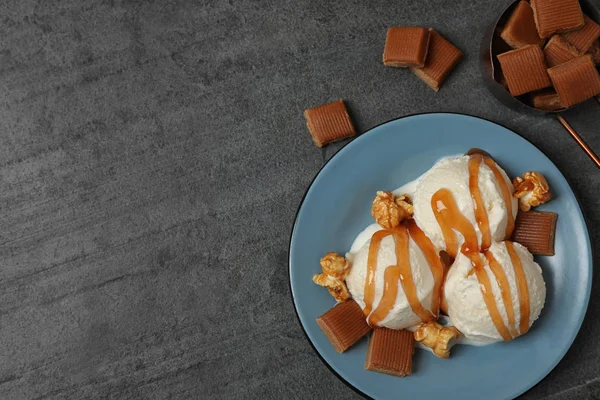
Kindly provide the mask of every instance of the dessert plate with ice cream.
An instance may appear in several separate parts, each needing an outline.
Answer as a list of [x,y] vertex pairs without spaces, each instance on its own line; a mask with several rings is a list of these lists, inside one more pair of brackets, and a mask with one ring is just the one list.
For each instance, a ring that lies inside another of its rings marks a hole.
[[583,321],[591,289],[592,259],[588,231],[576,198],[562,174],[543,153],[516,133],[489,121],[465,115],[437,113],[409,116],[380,125],[349,143],[323,167],[308,190],[298,212],[291,239],[289,261],[292,296],[301,325],[319,355],[334,373],[363,395],[374,398],[504,399],[517,397],[541,380],[555,367],[571,345]]

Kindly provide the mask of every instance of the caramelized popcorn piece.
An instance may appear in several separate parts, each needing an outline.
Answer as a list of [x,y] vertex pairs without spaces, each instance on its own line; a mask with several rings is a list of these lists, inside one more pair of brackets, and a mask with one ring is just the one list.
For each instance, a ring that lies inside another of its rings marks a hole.
[[460,338],[461,334],[454,326],[449,326],[445,327],[434,321],[425,323],[418,327],[414,334],[415,340],[432,349],[435,355],[441,358],[449,358],[450,354],[450,347],[449,345],[451,340]]
[[389,191],[378,191],[376,196],[373,201],[371,213],[377,223],[383,228],[390,229],[399,225],[402,220],[410,217],[412,210],[412,206],[406,202],[407,196],[403,195],[399,205],[398,203],[397,205],[395,196]]
[[514,195],[519,201],[519,208],[523,211],[528,211],[532,207],[538,206],[550,200],[552,196],[547,182],[545,178],[541,173],[535,172],[527,172],[522,175],[524,176],[514,178],[513,183],[515,190]]
[[342,256],[334,252],[330,252],[320,259],[320,263],[323,273],[337,279],[341,280],[345,279],[348,274],[350,270],[350,265],[348,261]]
[[320,286],[326,287],[331,295],[333,297],[339,302],[346,301],[349,297],[348,290],[344,281],[330,276],[326,274],[322,273],[323,274],[317,274],[313,276],[313,282]]
[[395,198],[395,204],[402,208],[409,215],[407,216],[412,216],[414,213],[414,209],[409,195],[408,194],[404,194],[399,196]]

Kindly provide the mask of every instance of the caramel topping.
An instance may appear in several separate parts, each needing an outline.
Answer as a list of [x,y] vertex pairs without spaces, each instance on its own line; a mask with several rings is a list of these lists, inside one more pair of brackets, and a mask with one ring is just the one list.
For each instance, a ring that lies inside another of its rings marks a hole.
[[364,314],[368,316],[371,312],[374,298],[375,284],[375,273],[377,265],[377,258],[381,241],[382,239],[390,234],[388,230],[382,230],[377,232],[373,235],[370,243],[367,264],[367,277],[365,282],[364,297],[365,305]]
[[494,160],[488,157],[484,157],[484,162],[492,171],[497,182],[500,187],[501,191],[507,211],[508,216],[507,220],[507,224],[505,234],[505,239],[510,237],[514,229],[514,222],[515,216],[513,215],[512,198],[511,190],[509,188],[503,176]]
[[442,296],[442,291],[444,279],[444,268],[441,260],[437,253],[433,244],[430,240],[417,225],[412,219],[408,224],[408,228],[410,236],[420,249],[425,257],[427,261],[434,279],[434,284],[430,310],[436,317],[439,315],[440,303]]
[[486,250],[491,244],[491,239],[488,216],[479,187],[479,174],[480,166],[483,158],[480,154],[475,154],[470,156],[468,163],[469,177],[469,187],[472,199],[473,199],[474,211],[476,221],[482,234],[482,242],[481,247]]
[[528,286],[523,268],[520,259],[516,253],[513,243],[506,240],[505,245],[512,262],[515,274],[519,298],[520,310],[520,334],[522,335],[526,333],[529,329],[530,302],[529,295]]
[[[394,305],[398,292],[398,282],[402,285],[404,293],[413,312],[424,322],[432,321],[437,313],[437,307],[434,315],[423,306],[418,297],[417,288],[414,282],[410,263],[409,242],[409,228],[403,224],[394,229],[378,231],[372,236],[367,263],[368,272],[365,287],[365,307],[363,311],[367,318],[368,323],[372,326],[376,326],[385,319]],[[371,311],[373,306],[375,283],[374,277],[377,263],[377,255],[383,238],[391,235],[395,241],[396,265],[388,266],[384,272],[384,288],[382,296],[375,310]],[[440,261],[437,257],[437,265],[430,255],[425,255],[434,276],[434,290],[435,304],[439,304],[439,296],[443,272]],[[432,251],[435,257],[435,251],[431,242],[425,243],[419,236],[417,244]],[[420,235],[413,227],[416,236]],[[419,230],[420,234],[424,237],[426,236]]]
[[446,251],[452,258],[456,258],[458,251],[458,243],[456,235],[453,229],[458,230],[463,236],[465,240],[463,247],[468,251],[478,252],[477,236],[474,227],[467,218],[462,215],[451,192],[447,189],[443,188],[433,194],[431,201],[432,209],[435,217],[442,231],[446,245]]
[[488,262],[490,269],[495,277],[499,287],[506,312],[507,315],[510,333],[514,337],[518,336],[518,334],[514,329],[515,324],[514,309],[511,296],[509,283],[506,275],[502,267],[490,251],[484,252],[484,254]]
[[482,265],[480,260],[474,263],[475,257],[479,258],[478,254],[473,257],[469,257],[472,263],[479,282],[480,282],[481,292],[493,323],[503,339],[507,341],[513,339],[509,331],[505,325],[497,307],[490,282],[486,272]]

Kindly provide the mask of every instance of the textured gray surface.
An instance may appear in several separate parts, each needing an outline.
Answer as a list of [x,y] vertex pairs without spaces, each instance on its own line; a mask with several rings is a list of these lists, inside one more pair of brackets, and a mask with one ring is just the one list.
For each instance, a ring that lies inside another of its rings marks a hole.
[[[406,114],[431,111],[453,111],[485,117],[516,130],[546,152],[573,185],[588,219],[597,253],[599,249],[600,183],[598,171],[554,119],[524,116],[501,107],[482,86],[477,65],[479,41],[498,1],[355,1],[351,3],[307,1],[52,1],[14,0],[0,2],[0,325],[0,398],[273,398],[355,398],[359,397],[332,374],[312,350],[297,322],[288,290],[287,257],[289,235],[297,207],[312,177],[343,143],[320,150],[313,146],[304,125],[302,110],[338,98],[346,98],[358,131]],[[434,26],[465,52],[465,58],[437,94],[408,71],[382,67],[381,56],[387,26],[404,24]],[[528,399],[600,398],[600,295],[593,291],[589,312],[574,346],[550,376],[524,396]],[[567,116],[595,150],[600,151],[600,105],[590,101]]]

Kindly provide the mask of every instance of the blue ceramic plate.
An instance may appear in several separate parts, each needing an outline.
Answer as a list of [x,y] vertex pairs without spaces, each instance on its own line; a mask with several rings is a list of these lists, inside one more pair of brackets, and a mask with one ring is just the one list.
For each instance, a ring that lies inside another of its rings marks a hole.
[[[545,377],[559,362],[574,340],[584,317],[591,289],[592,261],[590,241],[583,215],[573,192],[560,171],[541,151],[519,135],[495,123],[465,115],[435,113],[410,116],[383,124],[358,137],[337,153],[320,171],[307,192],[298,212],[291,238],[289,258],[290,285],[299,320],[315,350],[338,376],[364,395],[379,399],[509,399],[520,395]],[[366,337],[343,354],[337,354],[314,320],[336,304],[326,290],[312,283],[313,274],[320,272],[319,259],[327,252],[333,251],[343,254],[350,248],[353,239],[362,229],[371,223],[370,208],[376,190],[392,190],[421,175],[441,157],[463,153],[473,147],[488,150],[511,177],[527,171],[539,171],[547,177],[555,199],[538,209],[559,213],[554,257],[535,257],[542,267],[547,286],[546,304],[541,316],[529,333],[513,341],[481,347],[459,346],[454,348],[450,359],[442,360],[425,351],[417,350],[413,361],[413,374],[404,379],[364,370],[367,342]]]

